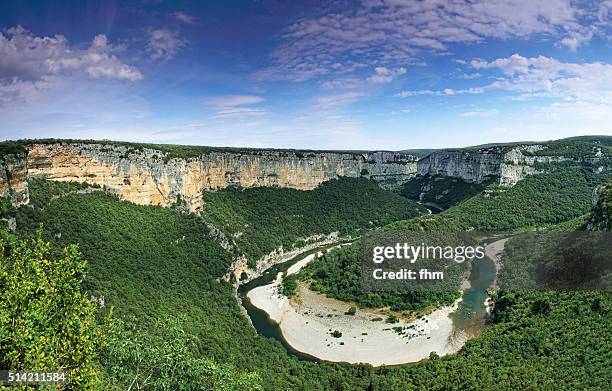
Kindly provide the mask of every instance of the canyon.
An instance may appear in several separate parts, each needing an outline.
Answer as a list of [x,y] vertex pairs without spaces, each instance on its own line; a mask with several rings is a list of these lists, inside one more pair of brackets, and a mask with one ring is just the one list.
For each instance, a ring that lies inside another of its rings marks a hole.
[[341,152],[277,150],[247,150],[238,152],[208,151],[196,157],[184,158],[169,157],[169,153],[149,148],[136,148],[120,144],[59,142],[55,143],[34,143],[27,145],[25,154],[6,154],[0,162],[0,194],[11,199],[14,205],[28,203],[26,176],[43,176],[50,180],[83,182],[103,187],[118,194],[121,198],[135,203],[167,206],[181,204],[194,213],[202,209],[203,201],[202,191],[214,191],[233,186],[244,188],[264,186],[287,187],[302,190],[309,190],[328,180],[340,177],[369,177],[386,186],[402,183],[415,175],[417,157],[393,152]]
[[177,205],[196,213],[204,208],[204,191],[214,191],[230,187],[248,188],[266,186],[311,190],[324,182],[339,177],[368,177],[385,187],[399,186],[417,175],[459,178],[467,182],[480,183],[495,179],[501,186],[512,186],[526,176],[543,172],[541,165],[563,162],[569,159],[559,156],[534,156],[533,153],[546,147],[541,145],[521,145],[510,148],[494,147],[469,150],[437,150],[422,159],[410,154],[386,151],[304,151],[294,150],[201,148],[201,152],[188,156],[175,156],[170,152],[140,144],[66,141],[42,142],[23,142],[24,152],[0,156],[0,195],[9,198],[14,206],[28,203],[27,176],[42,176],[55,181],[77,181],[99,186],[117,194],[120,198],[137,204],[169,206]]
[[436,151],[417,162],[417,174],[423,176],[428,175],[433,176],[437,175],[447,177],[458,178],[471,183],[482,183],[492,180],[496,180],[500,186],[513,186],[527,176],[545,172],[537,166],[566,162],[572,160],[563,156],[535,156],[534,153],[545,149],[545,145],[521,145],[510,148],[498,147],[491,147],[474,150],[444,150]]

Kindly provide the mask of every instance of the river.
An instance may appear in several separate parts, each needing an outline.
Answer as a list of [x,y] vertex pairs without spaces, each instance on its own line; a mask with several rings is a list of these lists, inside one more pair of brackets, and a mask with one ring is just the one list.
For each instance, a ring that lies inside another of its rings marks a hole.
[[[322,329],[327,330],[333,320],[320,317],[299,318],[292,313],[293,318],[276,322],[269,317],[271,313],[254,306],[248,296],[249,292],[256,288],[271,287],[280,282],[279,273],[284,273],[293,265],[311,255],[334,247],[339,244],[330,244],[302,253],[283,263],[272,266],[261,276],[240,287],[238,291],[242,303],[259,334],[279,340],[289,352],[302,359],[316,361],[324,360],[342,362],[367,362],[373,365],[392,365],[418,361],[429,356],[430,350],[442,355],[455,352],[470,338],[478,336],[485,327],[487,316],[485,302],[488,298],[487,291],[493,284],[496,276],[496,265],[489,257],[503,251],[503,245],[499,240],[486,246],[495,250],[487,252],[488,257],[473,261],[469,279],[470,287],[464,291],[461,302],[455,307],[438,310],[424,320],[420,321],[427,339],[417,338],[409,344],[411,353],[407,354],[408,349],[399,347],[400,351],[395,358],[374,358],[375,352],[366,350],[368,341],[362,337],[359,348],[349,354],[345,353],[355,341],[347,339],[351,334],[353,339],[359,338],[359,334],[368,334],[372,345],[387,353],[385,357],[394,355],[390,348],[385,349],[385,343],[398,347],[396,341],[398,337],[388,332],[381,334],[380,330],[390,330],[381,323],[363,321],[368,319],[363,317],[357,331],[367,330],[368,333],[350,333],[350,327],[342,323],[345,336],[342,343],[333,345],[336,341],[321,333]],[[317,348],[315,342],[305,338],[309,332],[323,345]],[[293,310],[285,298],[276,293],[275,301],[282,297],[283,305]],[[359,317],[348,318],[348,322],[358,323]],[[329,322],[322,325],[317,329],[316,322]],[[451,341],[455,336],[461,336],[460,340]],[[341,315],[333,315],[339,319],[343,319]],[[332,308],[335,303],[331,303],[327,309]],[[373,330],[373,325],[380,329]]]

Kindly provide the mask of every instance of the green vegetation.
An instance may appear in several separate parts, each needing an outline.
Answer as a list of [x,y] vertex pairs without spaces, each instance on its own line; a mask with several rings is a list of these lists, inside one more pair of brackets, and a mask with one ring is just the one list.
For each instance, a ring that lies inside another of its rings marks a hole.
[[0,142],[0,157],[2,157],[9,154],[15,154],[15,155],[24,153],[27,151],[26,150],[23,143],[19,141],[4,141]]
[[605,155],[609,155],[612,154],[612,136],[585,136],[583,137],[575,137],[552,141],[545,144],[547,147],[534,153],[535,155],[554,156],[561,156],[573,158],[577,158],[594,157],[598,151]]
[[52,200],[71,194],[80,192],[89,189],[101,189],[99,186],[76,182],[63,182],[49,181],[39,178],[37,179],[31,179],[29,182],[29,191],[31,198],[30,204],[36,208],[44,209],[44,207],[50,204]]
[[40,230],[32,242],[18,239],[0,229],[0,369],[24,369],[42,371],[65,372],[69,388],[85,390],[94,389],[100,385],[95,360],[104,342],[102,330],[95,321],[96,308],[81,290],[86,263],[82,260],[77,245],[72,245],[65,248],[61,256],[50,258],[50,244],[44,241]]
[[[218,276],[224,274],[231,261],[231,256],[210,238],[208,228],[194,216],[178,213],[170,209],[147,206],[139,206],[118,200],[116,196],[102,192],[80,194],[73,191],[78,184],[33,180],[30,187],[33,208],[27,207],[19,208],[17,216],[19,233],[29,235],[43,222],[48,239],[53,241],[61,248],[77,242],[89,263],[89,275],[85,282],[85,287],[97,296],[105,296],[107,306],[115,306],[118,314],[132,314],[141,319],[154,318],[160,313],[165,313],[166,304],[192,296],[192,292],[210,291],[209,296],[223,288],[216,284],[211,288],[210,278],[199,279],[194,276]],[[176,308],[175,316],[183,312]]]
[[[459,288],[466,267],[451,261],[445,271],[445,279],[427,289],[407,291],[400,288],[388,291],[364,291],[361,278],[362,274],[363,243],[359,240],[353,244],[334,249],[311,262],[298,273],[290,276],[283,281],[283,292],[290,297],[294,294],[297,281],[311,281],[310,288],[331,297],[347,302],[354,302],[363,307],[376,308],[388,307],[393,311],[411,311],[420,310],[434,306],[452,304],[459,296]],[[432,260],[432,270],[435,270],[434,262],[439,264],[440,260]],[[424,261],[420,262],[419,267],[426,267]]]
[[292,297],[296,292],[298,285],[299,279],[298,274],[293,274],[288,276],[287,276],[283,279],[283,283],[281,287],[281,291],[284,295],[288,297]]
[[482,192],[486,185],[480,184],[469,183],[457,178],[450,178],[439,176],[417,176],[404,184],[400,190],[400,194],[405,197],[416,201],[420,201],[426,205],[435,207],[434,212],[438,209],[444,210],[462,201]]
[[600,189],[600,200],[594,209],[592,214],[590,223],[594,230],[612,230],[612,181]]
[[[612,286],[612,266],[609,261],[609,255],[612,251],[609,233],[604,231],[608,231],[612,213],[609,203],[611,199],[608,191],[609,185],[602,189],[602,199],[593,209],[591,213],[570,222],[551,227],[555,230],[533,233],[520,234],[511,238],[506,244],[503,257],[503,267],[499,275],[500,287],[504,289],[518,291],[550,289],[560,290],[597,289],[609,291]],[[589,227],[590,232],[577,231]]]
[[608,232],[581,232],[543,231],[536,233],[524,233],[511,238],[506,244],[503,257],[503,267],[499,275],[499,284],[502,289],[516,291],[539,290],[597,290],[611,291],[612,285],[612,265],[608,259],[612,251],[612,243]]
[[575,166],[560,168],[548,174],[529,176],[510,188],[505,188],[490,184],[482,194],[468,199],[442,213],[391,225],[394,227],[418,230],[422,228],[433,231],[466,230],[500,231],[522,229],[536,229],[566,222],[584,215],[591,210],[592,191],[594,187],[608,181],[612,175],[610,171],[599,174]]
[[434,149],[409,149],[400,151],[403,154],[412,155],[417,157],[420,158],[427,156],[436,150]]
[[0,197],[0,218],[7,218],[11,216],[14,212],[14,209],[9,199],[8,198]]
[[217,192],[208,192],[204,194],[205,204],[203,218],[213,223],[229,237],[233,237],[240,251],[246,254],[251,261],[269,253],[280,246],[288,250],[297,242],[315,234],[325,234],[336,231],[343,235],[355,235],[361,230],[416,216],[424,212],[424,208],[392,192],[382,189],[373,181],[363,178],[342,178],[325,182],[314,190],[304,191],[286,188],[273,188],[229,189]]
[[101,361],[109,373],[109,388],[125,389],[182,390],[233,390],[255,391],[262,390],[261,379],[257,373],[241,373],[229,364],[219,364],[213,360],[197,356],[194,352],[197,342],[192,335],[186,333],[175,319],[157,323],[151,332],[146,332],[133,325],[119,321],[115,321],[109,334],[108,346],[105,350]]
[[184,159],[197,158],[205,154],[216,152],[259,154],[266,154],[271,152],[275,152],[281,154],[295,154],[298,156],[304,156],[309,154],[330,152],[331,153],[345,153],[357,155],[361,155],[368,152],[361,150],[309,150],[258,148],[230,147],[201,146],[195,145],[158,144],[146,143],[138,143],[104,140],[57,139],[50,138],[46,139],[25,139],[21,140],[0,142],[0,157],[5,153],[14,153],[25,152],[25,147],[32,144],[53,144],[57,143],[70,144],[95,144],[111,146],[122,146],[127,148],[129,153],[136,153],[141,152],[145,149],[151,149],[160,151],[166,154],[167,159],[175,158]]
[[[167,208],[137,205],[119,200],[114,195],[99,191],[87,193],[77,184],[31,180],[30,187],[33,207],[23,206],[17,210],[18,233],[25,237],[32,234],[41,222],[45,224],[45,236],[59,247],[78,242],[84,258],[88,260],[88,273],[83,284],[90,295],[104,298],[106,310],[113,305],[115,317],[129,325],[125,330],[115,329],[119,340],[109,340],[109,349],[119,349],[123,337],[140,341],[128,350],[102,351],[103,377],[108,383],[124,385],[128,379],[135,379],[133,357],[148,357],[145,367],[160,363],[146,341],[164,341],[171,346],[171,332],[158,326],[170,319],[181,319],[179,328],[189,339],[189,353],[182,354],[186,361],[183,365],[190,368],[194,365],[204,371],[210,362],[219,363],[223,371],[233,373],[239,378],[260,375],[268,389],[307,388],[336,388],[333,372],[313,363],[303,362],[289,355],[278,341],[257,336],[239,309],[231,286],[218,281],[232,261],[233,254],[228,253],[212,238],[202,219]],[[415,205],[397,195],[393,195],[400,205]],[[366,181],[362,199],[366,199],[370,182]],[[349,202],[349,198],[338,195],[337,203]],[[356,211],[360,209],[344,208],[339,204],[341,210]],[[160,378],[172,383],[162,372]],[[372,199],[365,205],[376,205]],[[346,221],[335,215],[335,221]],[[370,193],[379,196],[379,191]],[[328,368],[343,368],[333,365]]]
[[572,158],[594,157],[599,148],[603,154],[612,154],[612,136],[579,136],[543,142],[533,142],[529,141],[523,142],[499,143],[485,144],[463,148],[464,151],[473,152],[484,150],[489,150],[508,151],[514,148],[532,145],[543,145],[545,149],[531,153],[523,150],[523,154],[541,156],[562,156]]
[[[135,379],[139,385],[150,375],[149,389],[225,389],[382,390],[466,390],[475,389],[542,390],[607,389],[612,381],[611,363],[612,294],[599,292],[498,292],[490,324],[479,338],[471,340],[458,353],[444,357],[433,356],[417,364],[375,368],[365,365],[345,365],[304,361],[289,354],[277,340],[258,336],[240,311],[231,286],[219,281],[234,257],[213,239],[204,221],[212,222],[235,240],[239,249],[255,257],[282,243],[289,245],[312,234],[339,230],[345,233],[417,215],[413,202],[380,192],[363,179],[356,182],[334,182],[334,188],[295,193],[273,188],[270,192],[229,190],[205,195],[208,208],[202,218],[159,207],[133,205],[101,191],[84,193],[79,185],[32,180],[30,190],[33,208],[25,205],[16,210],[18,235],[31,239],[40,223],[44,223],[46,239],[54,243],[48,257],[36,258],[37,251],[24,251],[25,259],[67,259],[59,249],[76,242],[88,266],[83,283],[87,296],[70,289],[71,297],[105,297],[105,306],[98,315],[105,316],[109,306],[114,306],[114,321],[105,346],[89,358],[98,360],[101,384],[125,390]],[[438,215],[415,218],[393,226],[432,230],[477,229],[528,229],[580,221],[589,212],[592,188],[607,178],[578,168],[564,168],[547,175],[529,177],[509,190],[489,186],[486,192],[463,201]],[[355,246],[345,246],[342,253],[334,251],[308,265],[330,266],[318,279],[330,283],[355,266],[350,260],[360,258]],[[7,318],[1,311],[0,324],[30,314],[10,305],[14,300],[0,300],[0,308],[11,311]],[[12,273],[2,269],[0,294],[10,291],[5,286]],[[1,358],[8,357],[3,349],[11,346],[3,332],[0,336]],[[264,243],[267,234],[272,244]],[[355,285],[347,285],[349,294]],[[50,328],[55,322],[44,322]]]

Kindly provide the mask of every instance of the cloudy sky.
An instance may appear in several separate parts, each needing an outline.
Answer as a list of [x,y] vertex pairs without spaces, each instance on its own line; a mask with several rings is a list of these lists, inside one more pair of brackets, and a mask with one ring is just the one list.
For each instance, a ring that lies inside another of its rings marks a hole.
[[0,139],[39,138],[43,137],[108,139],[147,142],[232,146],[357,149],[396,149],[461,146],[503,141],[544,140],[584,134],[612,134],[612,0],[485,0],[410,1],[394,0],[333,1],[153,1],[5,1],[0,2]]

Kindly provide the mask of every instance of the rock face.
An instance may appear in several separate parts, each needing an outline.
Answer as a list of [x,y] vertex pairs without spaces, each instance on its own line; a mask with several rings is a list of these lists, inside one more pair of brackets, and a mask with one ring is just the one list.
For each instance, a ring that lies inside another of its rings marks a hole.
[[612,182],[605,186],[598,186],[593,190],[592,199],[592,208],[591,217],[587,223],[586,229],[590,231],[593,230],[608,230],[612,229]]
[[[224,150],[202,149],[202,155],[186,158],[173,157],[166,152],[133,144],[97,142],[57,142],[26,144],[27,153],[0,155],[0,195],[10,198],[14,205],[28,203],[27,176],[43,175],[51,180],[84,182],[101,186],[118,194],[121,198],[135,203],[168,206],[176,204],[194,212],[201,210],[204,204],[203,193],[233,186],[244,188],[268,186],[311,190],[326,181],[343,176],[372,178],[385,187],[401,185],[416,175],[458,178],[470,183],[481,183],[493,180],[503,186],[512,186],[529,175],[545,172],[547,164],[564,162],[571,159],[560,156],[539,156],[534,153],[547,147],[543,145],[498,146],[460,150],[438,150],[419,160],[415,156],[394,152],[379,151],[371,152],[348,152],[273,150]],[[597,171],[605,168],[600,164],[601,156],[579,161]]]
[[417,174],[423,176],[427,175],[460,178],[467,182],[481,183],[499,176],[502,156],[500,154],[483,152],[476,152],[472,153],[460,150],[456,151],[448,151],[444,150],[434,152],[428,156],[420,160],[417,165]]
[[14,206],[25,204],[29,203],[29,196],[27,184],[27,160],[25,154],[8,154],[0,157],[0,197],[8,198]]
[[512,186],[527,176],[544,172],[539,166],[554,163],[560,163],[571,159],[560,156],[532,156],[531,154],[542,149],[542,145],[524,145],[509,149],[500,147],[484,148],[476,151],[462,150],[441,150],[435,152],[417,162],[417,175],[439,175],[448,177],[459,178],[467,182],[478,183],[494,180],[503,186]]
[[203,206],[202,191],[212,191],[234,186],[245,188],[265,186],[286,187],[304,190],[313,189],[323,182],[342,176],[353,177],[369,177],[385,185],[403,183],[416,174],[416,157],[393,152],[368,152],[364,153],[269,150],[250,150],[242,152],[229,152],[221,151],[207,152],[196,158],[171,158],[164,152],[146,148],[137,149],[123,145],[88,143],[31,144],[27,158],[27,175],[44,175],[50,180],[83,182],[102,186],[115,192],[124,199],[135,203],[168,206],[175,204],[183,204],[191,211],[199,211]]

